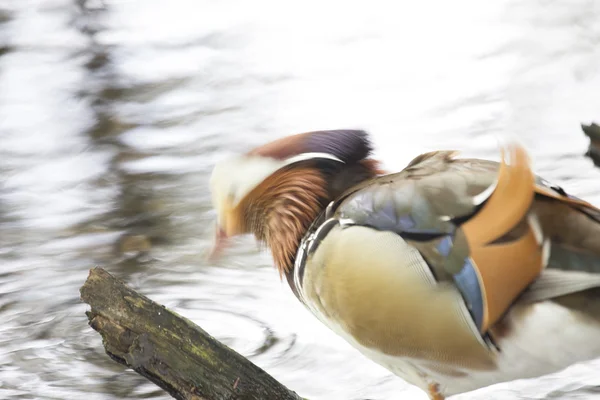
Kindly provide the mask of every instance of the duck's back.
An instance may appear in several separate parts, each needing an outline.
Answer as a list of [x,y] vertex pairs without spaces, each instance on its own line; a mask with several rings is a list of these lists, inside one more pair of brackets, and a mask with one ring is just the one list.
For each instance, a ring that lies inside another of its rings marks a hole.
[[483,160],[454,159],[452,152],[429,153],[416,158],[402,172],[373,179],[353,188],[329,208],[321,223],[315,225],[305,241],[297,279],[305,302],[320,319],[368,356],[409,381],[425,389],[432,384],[440,384],[444,393],[453,394],[508,380],[538,376],[562,369],[573,363],[600,356],[600,296],[600,211],[533,176],[522,154],[514,150],[511,166]]

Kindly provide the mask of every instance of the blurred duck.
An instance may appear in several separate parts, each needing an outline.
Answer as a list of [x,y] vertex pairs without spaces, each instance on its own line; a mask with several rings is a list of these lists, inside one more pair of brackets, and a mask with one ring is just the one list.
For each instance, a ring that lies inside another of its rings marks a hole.
[[600,209],[533,175],[525,149],[515,144],[504,147],[501,162],[457,158],[454,151],[438,151],[419,155],[398,173],[386,174],[370,156],[372,149],[367,133],[358,129],[310,132],[283,138],[216,165],[211,180],[211,191],[219,222],[214,256],[223,250],[228,237],[250,233],[270,248],[278,272],[286,278],[295,296],[322,322],[373,361],[426,392],[434,400],[506,381],[554,373],[575,363],[600,357]]

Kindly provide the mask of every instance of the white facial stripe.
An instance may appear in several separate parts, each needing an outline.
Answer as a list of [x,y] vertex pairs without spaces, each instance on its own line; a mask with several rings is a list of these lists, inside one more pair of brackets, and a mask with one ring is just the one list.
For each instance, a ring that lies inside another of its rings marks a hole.
[[302,153],[284,160],[284,165],[288,165],[292,164],[296,162],[312,159],[316,159],[320,158],[327,159],[339,162],[344,163],[343,161],[336,157],[332,155],[327,153],[313,152],[307,153]]
[[214,204],[218,209],[229,197],[232,207],[236,205],[253,189],[257,186],[269,176],[284,167],[302,161],[313,159],[327,159],[342,163],[344,162],[336,157],[327,153],[312,152],[310,153],[303,153],[284,160],[278,160],[270,158],[257,156],[240,156],[218,163],[214,168],[210,183]]
[[280,161],[262,157],[237,157],[219,163],[215,166],[211,180],[211,184],[214,194],[223,200],[230,196],[233,205],[237,204],[246,194],[271,174],[285,165]]

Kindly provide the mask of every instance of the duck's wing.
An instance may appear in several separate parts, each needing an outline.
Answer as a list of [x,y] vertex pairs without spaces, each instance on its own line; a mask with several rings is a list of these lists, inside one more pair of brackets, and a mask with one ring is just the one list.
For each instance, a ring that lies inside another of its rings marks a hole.
[[401,172],[372,180],[350,191],[328,211],[345,226],[362,226],[395,233],[417,250],[437,282],[450,282],[457,287],[480,333],[484,334],[520,296],[526,294],[531,302],[600,286],[600,211],[589,203],[566,194],[563,190],[536,177],[531,170],[525,149],[517,146],[508,148],[502,163],[480,160],[454,158],[454,152],[432,152],[417,157]]

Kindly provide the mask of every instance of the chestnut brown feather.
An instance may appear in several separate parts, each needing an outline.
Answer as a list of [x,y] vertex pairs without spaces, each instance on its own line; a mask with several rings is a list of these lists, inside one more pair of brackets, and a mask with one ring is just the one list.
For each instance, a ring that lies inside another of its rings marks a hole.
[[253,233],[259,241],[266,243],[271,250],[276,266],[281,276],[292,269],[296,251],[302,237],[323,208],[327,198],[326,181],[322,175],[317,169],[308,167],[299,167],[281,170],[266,179],[254,189],[249,194],[239,205],[243,211],[237,215],[245,215],[245,222],[249,231]]
[[256,156],[282,160],[305,153],[325,153],[333,156],[342,162],[317,157],[291,164],[275,172],[265,179],[247,194],[231,213],[234,220],[230,223],[241,232],[252,232],[260,242],[264,243],[270,248],[276,265],[281,274],[289,274],[292,270],[296,252],[300,242],[311,224],[330,201],[334,200],[349,188],[363,181],[384,173],[379,167],[379,161],[367,158],[372,150],[368,135],[364,130],[332,130],[308,132],[285,137],[266,144],[246,153],[250,156]]
[[333,171],[319,168],[311,160],[281,169],[267,178],[251,191],[238,205],[233,211],[236,226],[240,226],[240,231],[253,233],[259,242],[264,243],[270,248],[277,268],[281,274],[291,272],[299,244],[311,224],[323,210],[329,202],[335,199],[350,187],[383,173],[377,160],[367,159],[350,165],[340,164]]

